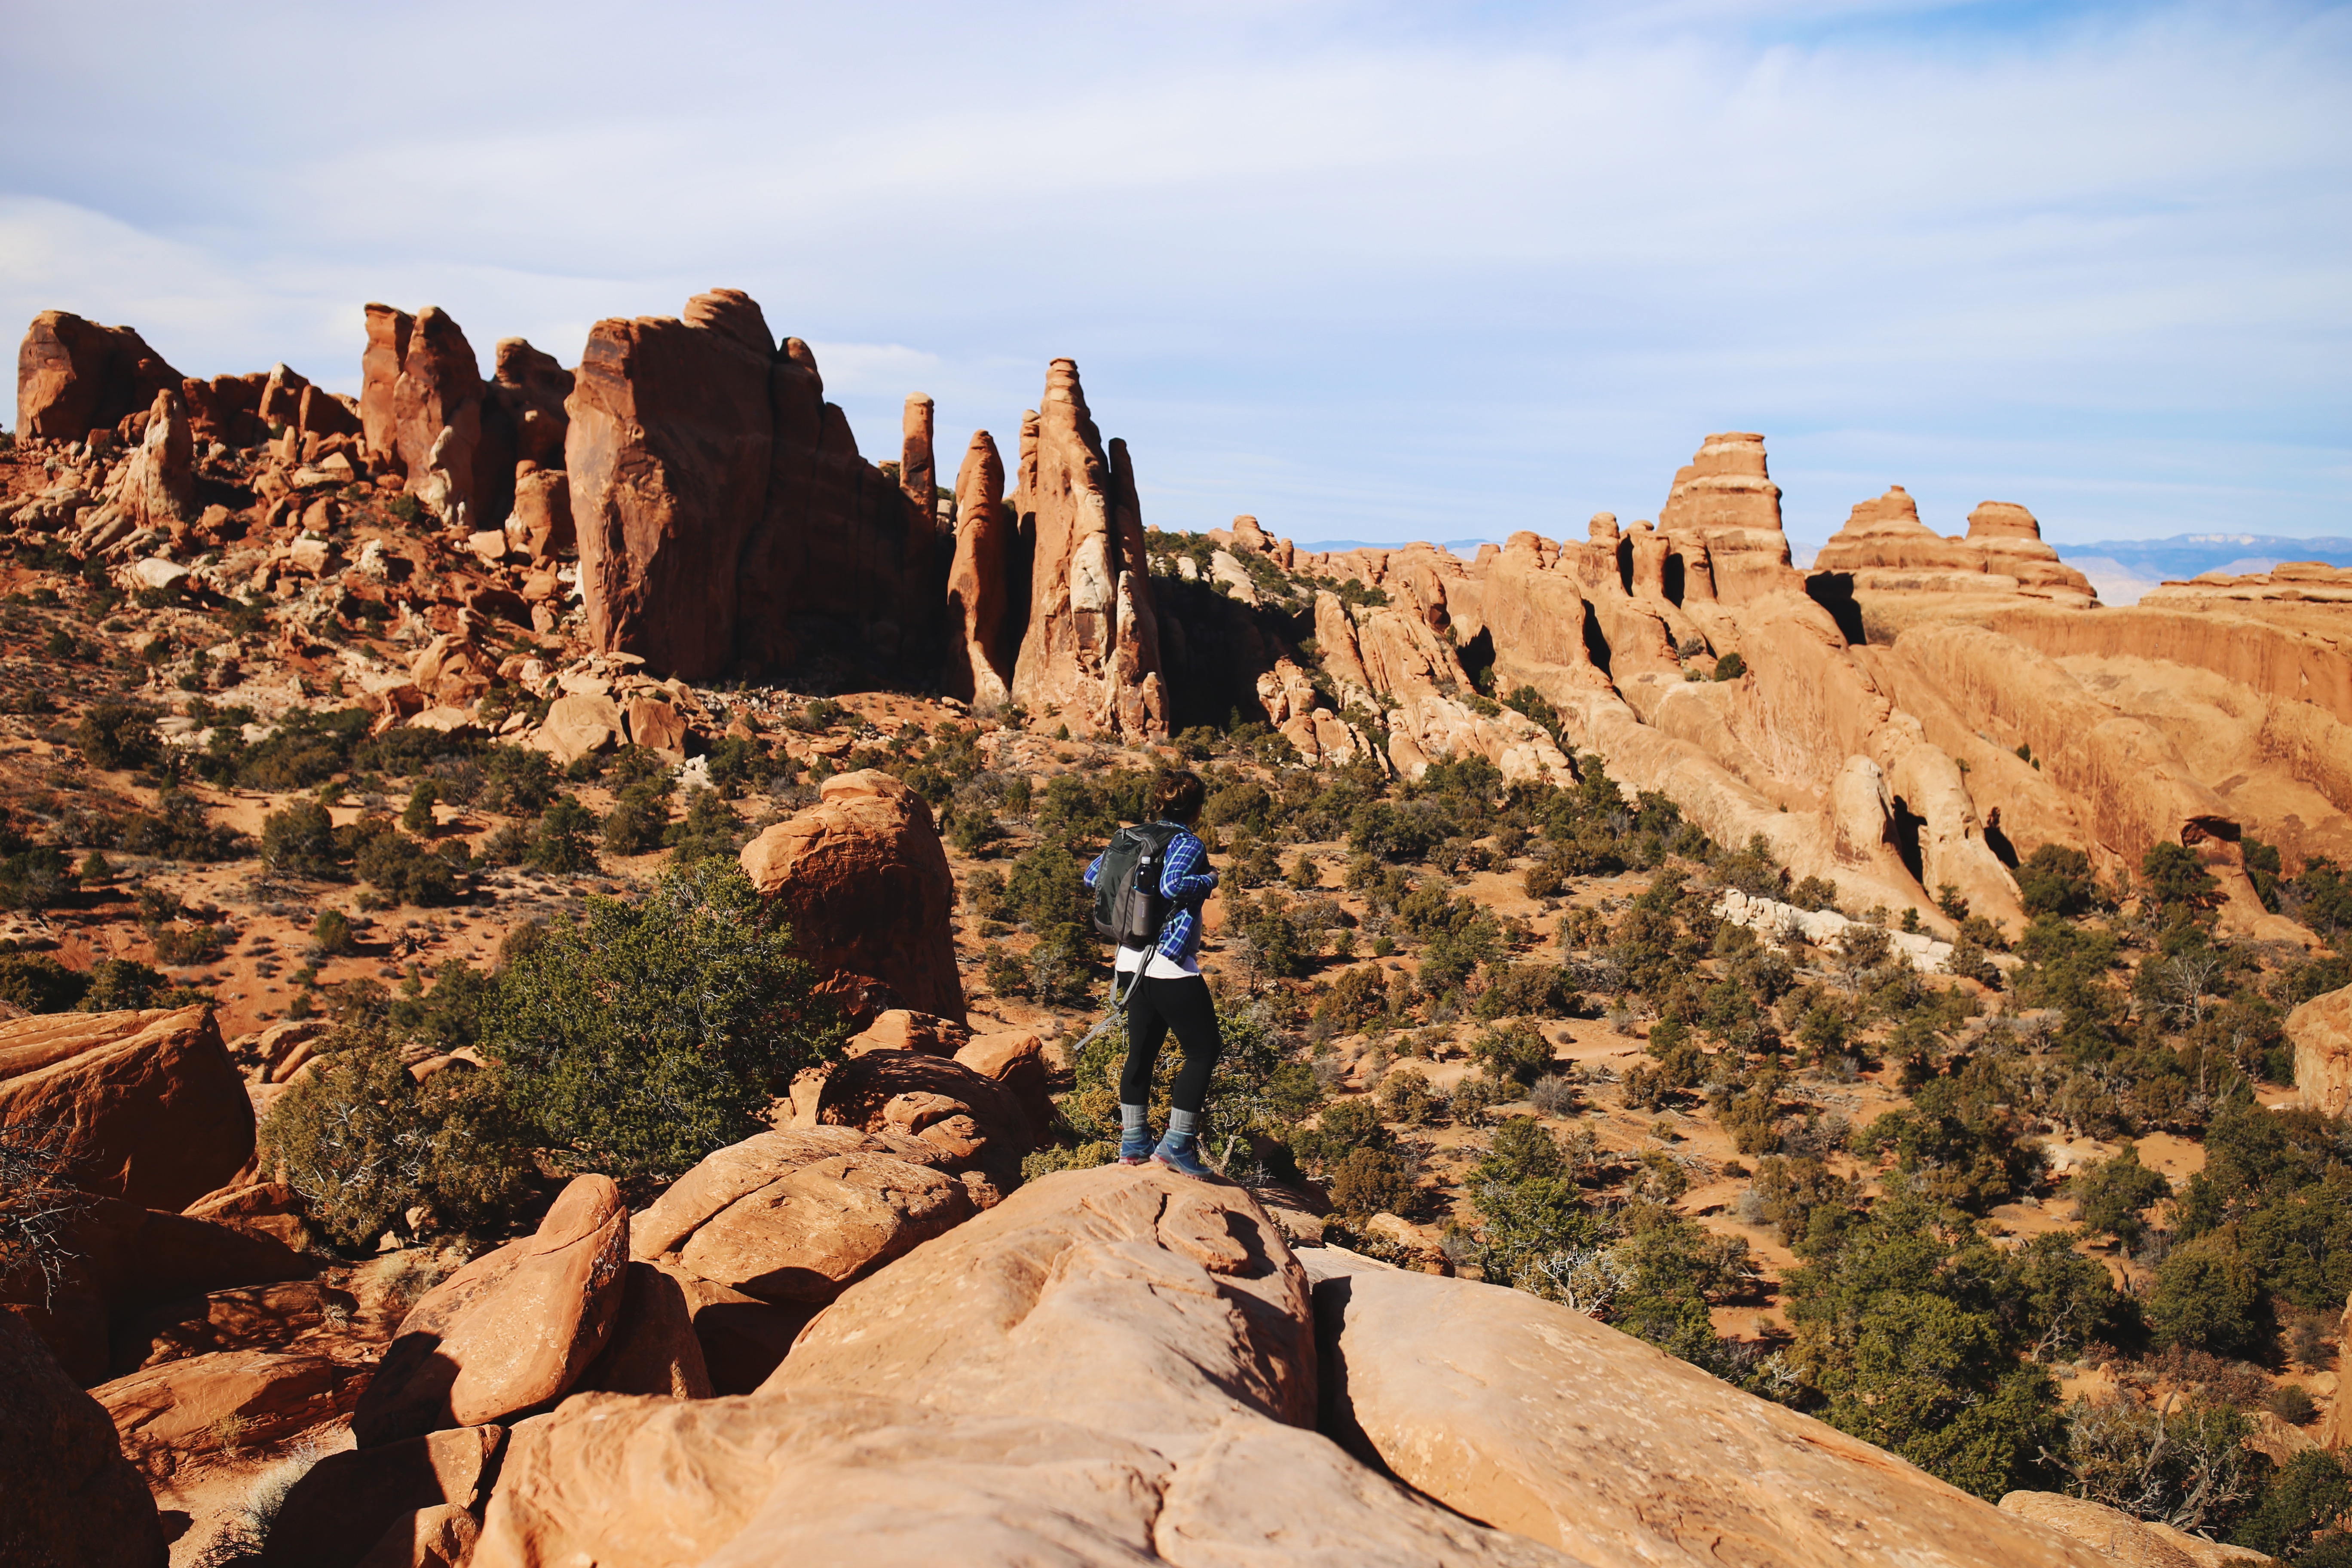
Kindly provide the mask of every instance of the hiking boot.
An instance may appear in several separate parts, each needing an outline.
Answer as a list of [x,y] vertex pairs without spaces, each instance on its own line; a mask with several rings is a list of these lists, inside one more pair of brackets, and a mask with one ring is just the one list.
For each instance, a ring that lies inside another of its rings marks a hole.
[[1150,1155],[1152,1162],[1179,1173],[1196,1178],[1211,1177],[1215,1173],[1198,1159],[1196,1135],[1171,1131]]
[[1118,1152],[1118,1163],[1128,1166],[1139,1166],[1149,1163],[1153,1154],[1153,1142],[1147,1127],[1123,1131]]

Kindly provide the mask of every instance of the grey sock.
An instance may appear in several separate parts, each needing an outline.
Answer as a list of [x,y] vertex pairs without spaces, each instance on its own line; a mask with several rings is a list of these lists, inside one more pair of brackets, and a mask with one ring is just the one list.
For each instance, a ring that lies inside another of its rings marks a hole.
[[1132,1132],[1146,1130],[1147,1107],[1122,1103],[1119,1107],[1123,1131]]
[[1196,1136],[1199,1121],[1199,1113],[1177,1109],[1171,1111],[1169,1125],[1170,1135],[1187,1137]]

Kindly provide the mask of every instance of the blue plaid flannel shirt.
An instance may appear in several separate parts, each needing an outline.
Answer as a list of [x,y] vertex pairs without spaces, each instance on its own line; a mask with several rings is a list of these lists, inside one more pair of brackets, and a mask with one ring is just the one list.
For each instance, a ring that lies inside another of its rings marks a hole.
[[[1165,851],[1160,893],[1173,907],[1163,923],[1156,947],[1159,953],[1179,963],[1197,951],[1200,940],[1199,906],[1218,885],[1218,874],[1206,866],[1206,847],[1193,834],[1180,828]],[[1094,887],[1105,857],[1098,855],[1087,869],[1084,879],[1089,890]]]

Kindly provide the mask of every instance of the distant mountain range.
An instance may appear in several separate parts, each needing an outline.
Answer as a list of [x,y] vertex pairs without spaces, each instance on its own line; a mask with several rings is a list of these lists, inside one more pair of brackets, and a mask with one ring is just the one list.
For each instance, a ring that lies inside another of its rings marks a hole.
[[[2232,533],[2200,533],[2157,539],[2078,542],[2053,542],[2062,559],[2084,574],[2097,589],[2103,602],[2112,605],[2131,604],[2161,582],[2185,580],[2216,570],[2234,574],[2264,572],[2283,562],[2322,562],[2340,567],[2352,566],[2352,537],[2306,538]],[[1395,547],[1395,542],[1330,540],[1298,542],[1297,549],[1313,552]],[[1474,557],[1484,540],[1443,541],[1441,547],[1465,558]],[[1808,565],[1819,543],[1792,541],[1792,552],[1799,566]]]

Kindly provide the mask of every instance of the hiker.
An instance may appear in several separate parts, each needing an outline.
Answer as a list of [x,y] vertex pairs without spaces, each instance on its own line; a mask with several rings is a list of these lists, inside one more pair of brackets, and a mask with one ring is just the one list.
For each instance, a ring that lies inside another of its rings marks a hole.
[[[1097,890],[1098,910],[1107,909],[1118,889],[1097,886],[1108,861],[1121,877],[1135,875],[1133,893],[1158,900],[1119,934],[1113,984],[1115,1005],[1125,981],[1128,1052],[1120,1080],[1121,1163],[1134,1166],[1150,1161],[1195,1178],[1212,1173],[1197,1156],[1200,1115],[1222,1042],[1213,1003],[1198,966],[1201,904],[1218,885],[1217,874],[1207,866],[1205,846],[1190,831],[1203,805],[1205,788],[1195,773],[1181,771],[1160,774],[1151,785],[1153,821],[1123,830],[1086,871],[1087,886]],[[1167,1133],[1154,1148],[1146,1119],[1157,1056],[1171,1028],[1183,1050],[1183,1064],[1176,1080]]]

